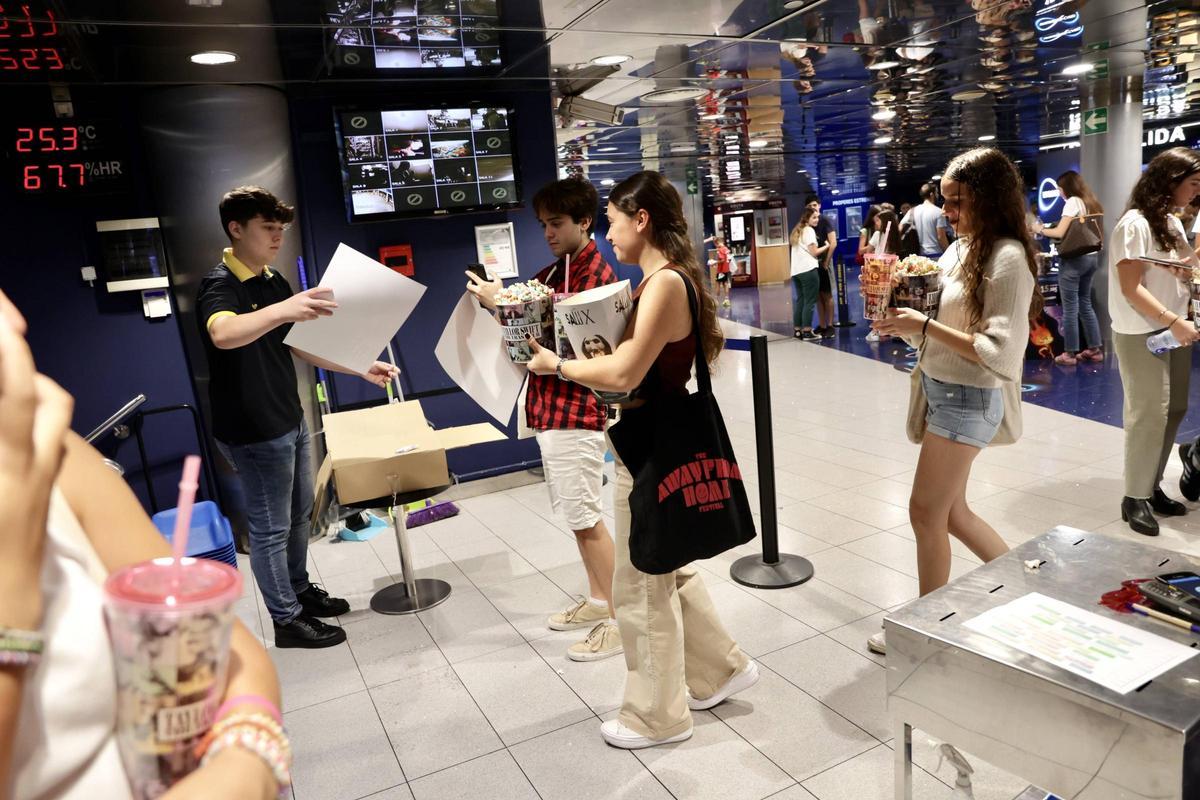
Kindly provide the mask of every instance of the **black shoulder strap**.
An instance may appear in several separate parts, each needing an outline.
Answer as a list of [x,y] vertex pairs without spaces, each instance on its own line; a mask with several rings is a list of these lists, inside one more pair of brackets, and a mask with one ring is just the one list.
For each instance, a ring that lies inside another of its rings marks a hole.
[[688,297],[693,323],[693,334],[695,342],[695,369],[699,390],[704,394],[712,394],[710,374],[702,343],[699,318],[701,305],[697,294],[697,290],[689,276],[681,270],[673,267],[684,281]]

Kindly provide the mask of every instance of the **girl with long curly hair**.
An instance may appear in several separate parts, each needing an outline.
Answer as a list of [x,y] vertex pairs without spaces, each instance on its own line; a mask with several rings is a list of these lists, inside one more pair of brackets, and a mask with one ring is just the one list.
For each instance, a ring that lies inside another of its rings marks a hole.
[[[1019,171],[1003,153],[993,148],[976,148],[954,157],[942,172],[943,212],[960,236],[939,259],[943,282],[936,321],[913,309],[892,309],[888,318],[871,323],[882,334],[902,336],[921,349],[918,364],[920,387],[914,387],[913,413],[909,420],[909,437],[922,444],[909,502],[909,517],[917,542],[919,589],[923,596],[948,583],[951,562],[950,535],[954,535],[984,562],[991,561],[1010,549],[994,529],[967,505],[966,488],[974,458],[1004,429],[1008,441],[1015,441],[1021,428],[1019,390],[1030,319],[1041,311],[1041,296],[1037,289],[1035,252],[1026,223],[1023,183]],[[875,652],[886,652],[882,632],[871,637],[867,646]],[[920,417],[922,392],[928,406]]]
[[[614,501],[616,524],[616,559],[612,594],[628,672],[619,718],[602,724],[601,735],[611,747],[636,749],[686,740],[693,734],[691,710],[708,709],[757,682],[759,669],[739,648],[721,624],[698,572],[690,565],[662,575],[642,573],[632,565],[629,548],[631,473],[617,457]],[[603,392],[634,393],[634,400],[621,403],[625,409],[656,403],[665,407],[685,396],[697,350],[687,284],[700,301],[696,320],[703,359],[712,364],[724,344],[713,297],[708,293],[689,236],[680,196],[660,173],[644,170],[620,182],[610,192],[607,210],[608,240],[620,262],[640,265],[644,276],[634,296],[635,307],[623,338],[613,354],[566,362],[529,339],[535,352],[527,367],[536,374],[554,374]]]
[[[1055,358],[1055,363],[1061,366],[1075,366],[1081,361],[1103,362],[1102,338],[1099,321],[1092,303],[1092,282],[1100,263],[1100,252],[1090,252],[1077,255],[1061,255],[1058,281],[1063,312],[1062,329],[1065,351]],[[1047,237],[1060,240],[1065,237],[1073,221],[1078,219],[1083,224],[1098,225],[1097,231],[1103,231],[1102,220],[1103,208],[1080,174],[1072,169],[1060,174],[1057,180],[1060,193],[1066,201],[1059,222],[1053,226],[1043,227],[1040,232]],[[1082,320],[1087,347],[1081,350],[1079,329]]]
[[[1109,305],[1115,350],[1124,392],[1124,491],[1121,516],[1135,532],[1152,537],[1160,532],[1155,514],[1174,516],[1186,514],[1187,507],[1166,495],[1159,486],[1180,424],[1187,410],[1193,344],[1199,335],[1187,316],[1193,268],[1200,266],[1180,222],[1171,212],[1189,204],[1200,192],[1200,154],[1186,148],[1173,148],[1154,157],[1135,185],[1126,210],[1111,234],[1109,245]],[[1191,444],[1179,448],[1185,471],[1179,485],[1183,494],[1192,501],[1200,497],[1200,469]],[[1167,329],[1182,346],[1156,355],[1147,348],[1147,336]],[[1175,270],[1143,260],[1147,257],[1180,264]]]

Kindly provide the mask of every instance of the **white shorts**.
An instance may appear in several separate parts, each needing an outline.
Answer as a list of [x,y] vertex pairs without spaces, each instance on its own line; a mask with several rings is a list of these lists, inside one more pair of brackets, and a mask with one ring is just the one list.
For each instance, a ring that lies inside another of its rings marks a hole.
[[605,455],[607,448],[604,432],[579,429],[538,430],[535,435],[541,452],[543,469],[552,507],[565,518],[567,525],[574,531],[591,528],[602,519],[601,493]]

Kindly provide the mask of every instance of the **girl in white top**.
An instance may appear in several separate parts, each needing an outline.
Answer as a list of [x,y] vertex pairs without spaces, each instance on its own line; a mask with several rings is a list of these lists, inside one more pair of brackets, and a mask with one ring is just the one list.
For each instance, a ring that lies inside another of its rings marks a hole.
[[[1081,361],[1103,362],[1104,358],[1099,320],[1092,303],[1092,283],[1100,263],[1100,252],[1093,252],[1070,256],[1061,255],[1058,279],[1063,313],[1062,328],[1065,350],[1054,359],[1059,366],[1075,366]],[[1096,231],[1102,231],[1103,207],[1078,172],[1069,169],[1057,178],[1060,193],[1066,200],[1059,222],[1052,226],[1043,226],[1040,231],[1044,236],[1054,239],[1064,239],[1074,220],[1082,220]],[[1079,322],[1083,323],[1086,348],[1080,349]]]
[[[117,690],[110,646],[103,621],[101,585],[110,570],[171,553],[123,480],[104,465],[98,453],[68,429],[73,402],[68,394],[36,370],[24,337],[25,321],[5,295],[0,291],[0,520],[0,631],[41,632],[45,642],[41,661],[31,665],[0,662],[0,797],[22,800],[121,800],[131,793],[116,745]],[[269,800],[280,791],[271,768],[260,757],[238,747],[228,747],[164,795],[164,800],[223,798]],[[259,697],[279,706],[279,689],[273,666],[261,644],[239,623],[235,623],[225,698]],[[229,712],[262,713],[260,705],[237,703]]]
[[[1187,316],[1193,267],[1200,266],[1179,220],[1169,212],[1188,204],[1200,191],[1200,154],[1186,148],[1173,148],[1153,158],[1132,191],[1128,208],[1115,227],[1109,242],[1109,309],[1124,392],[1125,464],[1125,496],[1122,502],[1122,516],[1135,532],[1156,536],[1160,528],[1152,512],[1169,515],[1186,514],[1186,506],[1166,496],[1159,486],[1174,438],[1187,409],[1193,344],[1199,336]],[[1185,471],[1180,487],[1191,500],[1200,495],[1188,445],[1180,449]],[[1147,335],[1168,329],[1182,346],[1158,355],[1148,351]],[[1175,270],[1143,261],[1144,256],[1180,264]]]
[[812,316],[819,292],[819,276],[816,271],[819,265],[819,259],[829,248],[828,244],[818,245],[815,227],[819,220],[819,212],[814,208],[807,208],[802,211],[800,220],[791,232],[791,277],[795,290],[793,310],[794,337],[805,341],[821,339],[812,329]]
[[[919,367],[928,409],[909,505],[910,521],[916,537],[920,594],[925,595],[948,583],[951,560],[949,534],[954,535],[985,563],[1009,550],[1003,539],[967,505],[966,489],[973,461],[1006,421],[1011,432],[1019,429],[1020,403],[1006,409],[1001,387],[1020,383],[1030,318],[1041,310],[1041,299],[1036,287],[1034,249],[1025,222],[1024,186],[1019,171],[1004,154],[993,148],[977,148],[955,157],[942,172],[943,212],[960,236],[941,258],[942,288],[936,321],[913,309],[892,309],[888,318],[871,323],[879,332],[904,337],[921,345]],[[868,645],[873,651],[884,652],[883,634],[874,635]]]

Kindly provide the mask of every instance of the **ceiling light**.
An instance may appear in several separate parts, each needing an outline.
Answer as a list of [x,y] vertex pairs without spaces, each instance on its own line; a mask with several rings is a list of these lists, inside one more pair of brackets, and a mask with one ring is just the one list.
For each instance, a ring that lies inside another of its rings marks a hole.
[[884,135],[878,137],[874,139],[874,143],[880,145],[885,145],[890,143],[893,141],[893,137],[889,135]]
[[597,65],[604,66],[618,65],[626,62],[632,59],[632,56],[623,54],[612,54],[599,56],[592,58],[590,63]]
[[937,181],[941,179],[943,175],[939,174],[936,174],[932,176],[931,180]]
[[832,189],[830,194],[837,195],[840,193],[838,189]]
[[978,141],[984,142],[991,141],[995,140],[996,136],[991,134],[986,134],[978,137]]
[[887,185],[887,181],[885,180],[881,180],[876,184],[881,188],[885,188]]
[[962,102],[976,100],[986,96],[988,92],[978,88],[967,88],[951,94],[951,100]]
[[770,143],[767,139],[755,139],[750,141],[749,147],[756,149],[767,147]]
[[714,120],[723,118],[725,115],[722,113],[707,113],[709,114],[704,114],[699,117],[702,120]]
[[192,63],[203,65],[220,65],[233,63],[239,60],[237,54],[227,51],[203,51],[189,56]]
[[597,152],[614,152],[620,149],[615,146],[606,146],[597,148]]
[[614,179],[610,178],[606,178],[601,181],[601,186],[610,186],[614,184]]
[[649,104],[664,104],[698,99],[708,93],[705,89],[698,87],[677,87],[665,89],[653,90],[641,96],[643,102]]
[[786,10],[794,10],[802,7],[806,4],[806,0],[787,0],[789,1],[784,3],[783,8]]
[[867,65],[868,69],[877,71],[895,68],[900,65],[900,62],[889,58],[885,58],[881,60]]
[[1062,70],[1062,74],[1070,76],[1075,76],[1084,74],[1091,71],[1093,68],[1093,64],[1079,63],[1068,66]]
[[887,121],[893,119],[896,115],[896,111],[889,108],[884,108],[872,114],[872,119],[880,121]]

